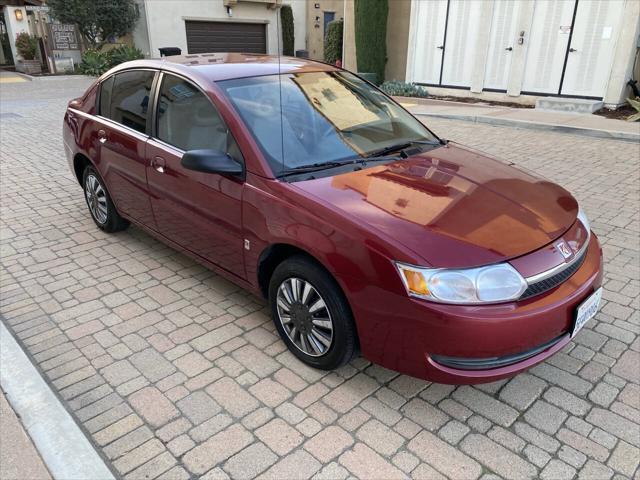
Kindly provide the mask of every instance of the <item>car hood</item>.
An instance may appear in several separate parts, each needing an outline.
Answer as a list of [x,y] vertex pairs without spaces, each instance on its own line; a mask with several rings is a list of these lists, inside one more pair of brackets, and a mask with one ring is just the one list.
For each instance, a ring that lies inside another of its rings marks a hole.
[[330,208],[341,210],[342,214],[363,227],[376,230],[395,243],[409,250],[422,261],[433,267],[469,267],[489,264],[520,256],[540,248],[561,236],[575,221],[578,209],[577,201],[566,190],[555,184],[498,161],[484,154],[451,143],[445,146],[395,162],[333,176],[298,182],[293,184],[307,195],[311,194]]

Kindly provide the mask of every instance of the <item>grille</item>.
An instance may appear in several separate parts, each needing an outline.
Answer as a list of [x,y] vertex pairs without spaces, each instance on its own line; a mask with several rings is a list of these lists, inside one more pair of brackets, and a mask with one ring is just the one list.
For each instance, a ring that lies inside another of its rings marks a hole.
[[528,287],[518,300],[520,301],[543,293],[557,286],[565,281],[575,273],[580,267],[584,261],[586,256],[587,251],[586,249],[580,254],[582,255],[566,268],[558,273],[550,277],[531,284]]
[[566,334],[563,334],[550,341],[526,351],[511,355],[501,357],[479,358],[474,358],[452,357],[433,355],[431,357],[434,361],[444,366],[461,370],[469,370],[492,369],[511,365],[523,361],[536,355],[546,350],[554,345],[564,338]]

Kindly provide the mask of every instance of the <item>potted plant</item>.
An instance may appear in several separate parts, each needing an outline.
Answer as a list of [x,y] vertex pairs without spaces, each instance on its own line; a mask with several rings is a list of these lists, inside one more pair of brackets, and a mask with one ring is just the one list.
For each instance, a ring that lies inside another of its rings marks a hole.
[[36,58],[36,54],[38,46],[38,41],[36,37],[24,32],[17,34],[15,45],[18,53],[20,57],[16,63],[16,70],[23,73],[30,74],[36,74],[42,72],[40,61]]

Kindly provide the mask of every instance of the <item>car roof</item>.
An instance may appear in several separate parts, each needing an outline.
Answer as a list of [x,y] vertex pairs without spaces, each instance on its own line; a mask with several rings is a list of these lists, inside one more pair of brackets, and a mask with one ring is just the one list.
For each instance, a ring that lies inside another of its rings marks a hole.
[[295,73],[329,71],[337,71],[339,68],[320,62],[296,57],[256,54],[232,53],[202,53],[163,57],[158,59],[138,60],[121,65],[126,68],[154,68],[176,70],[180,70],[187,74],[190,69],[196,70],[199,75],[206,77],[210,80],[217,81],[257,76],[272,75],[283,73]]

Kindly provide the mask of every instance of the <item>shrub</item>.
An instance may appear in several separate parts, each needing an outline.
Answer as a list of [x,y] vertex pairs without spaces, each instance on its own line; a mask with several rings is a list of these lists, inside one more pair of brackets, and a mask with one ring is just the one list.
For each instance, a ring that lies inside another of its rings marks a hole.
[[108,54],[94,49],[87,49],[82,56],[82,60],[78,70],[81,73],[94,76],[100,76],[110,68],[110,60]]
[[280,15],[282,32],[283,50],[283,54],[291,56],[295,55],[294,48],[294,19],[292,9],[290,5],[283,5],[280,10]]
[[355,0],[354,7],[355,33],[355,40],[358,72],[375,73],[377,77],[377,83],[382,83],[384,79],[384,73],[386,61],[386,39],[388,8],[388,0]]
[[640,97],[636,97],[635,99],[628,98],[628,102],[637,112],[633,114],[627,118],[627,121],[640,121]]
[[133,46],[127,45],[122,45],[107,52],[109,67],[112,67],[125,62],[144,58],[143,52],[139,49]]
[[36,56],[36,52],[38,47],[38,42],[36,37],[24,32],[17,34],[15,44],[17,52],[22,56],[24,60],[34,60]]
[[124,62],[143,58],[144,56],[141,50],[129,45],[122,45],[106,52],[94,49],[88,49],[82,56],[82,60],[79,69],[80,73],[95,76],[99,76],[111,68],[119,64]]
[[324,42],[324,61],[331,64],[335,64],[337,60],[342,60],[343,38],[343,20],[341,19],[329,22],[327,26]]
[[399,81],[385,81],[380,87],[383,91],[389,95],[394,96],[417,97],[428,97],[428,92],[424,87],[411,83]]

